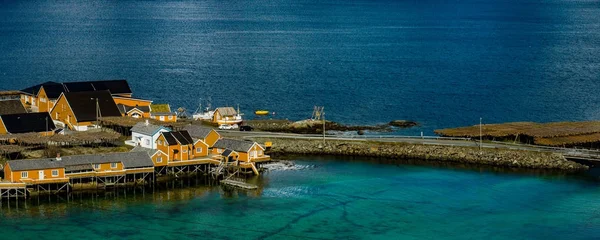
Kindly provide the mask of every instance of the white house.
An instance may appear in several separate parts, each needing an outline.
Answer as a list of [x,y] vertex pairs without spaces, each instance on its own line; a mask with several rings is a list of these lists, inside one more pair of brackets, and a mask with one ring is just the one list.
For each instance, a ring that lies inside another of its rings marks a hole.
[[170,130],[168,128],[151,124],[147,120],[144,122],[140,122],[133,126],[131,130],[132,134],[132,139],[125,142],[125,143],[132,146],[139,146],[150,149],[157,149],[156,142],[161,132],[169,132]]

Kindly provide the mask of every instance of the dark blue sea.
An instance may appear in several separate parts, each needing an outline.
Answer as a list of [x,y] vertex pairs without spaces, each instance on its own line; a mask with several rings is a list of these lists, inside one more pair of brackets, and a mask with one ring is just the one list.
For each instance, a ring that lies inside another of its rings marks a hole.
[[432,133],[433,129],[478,124],[480,116],[486,122],[527,121],[600,120],[600,2],[596,0],[443,0],[297,1],[3,1],[0,5],[0,89],[18,89],[45,81],[69,81],[103,79],[128,79],[136,96],[185,107],[193,113],[201,99],[211,97],[213,106],[238,105],[250,120],[256,108],[276,111],[275,117],[299,120],[310,117],[314,105],[325,106],[327,119],[350,124],[375,124],[397,119],[411,119],[423,124],[420,128],[407,131]]
[[[70,81],[108,79],[128,79],[135,96],[194,110],[201,99],[211,97],[213,106],[238,105],[250,120],[256,108],[276,111],[275,117],[299,120],[310,117],[314,105],[325,106],[327,119],[349,124],[377,124],[400,118],[421,122],[421,127],[399,131],[404,134],[433,133],[434,129],[477,124],[481,116],[484,122],[588,120],[600,120],[600,0],[459,0],[267,1],[29,1],[0,1],[0,90],[19,89],[46,81]],[[203,186],[122,197],[109,193],[78,200],[53,199],[48,205],[37,201],[2,203],[0,210],[0,239],[200,239],[597,239],[600,234],[599,181],[566,175],[514,174],[489,170],[386,164],[340,159],[321,160],[308,157],[296,160],[302,169],[269,172],[256,179],[261,189],[256,192],[229,192],[217,187]]]

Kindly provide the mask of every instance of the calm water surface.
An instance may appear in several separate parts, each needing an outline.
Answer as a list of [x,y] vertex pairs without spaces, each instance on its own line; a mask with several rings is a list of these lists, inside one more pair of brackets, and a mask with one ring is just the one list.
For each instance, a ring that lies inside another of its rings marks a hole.
[[329,119],[347,123],[367,124],[387,122],[393,119],[412,119],[422,123],[422,127],[408,131],[432,133],[432,129],[477,124],[480,116],[485,122],[528,121],[592,120],[600,119],[600,22],[600,3],[596,0],[442,0],[412,1],[408,0],[296,1],[283,0],[231,1],[4,1],[0,3],[0,89],[18,89],[47,80],[62,81],[127,78],[137,96],[170,103],[175,107],[184,106],[193,111],[201,97],[211,96],[215,106],[239,104],[249,119],[253,110],[263,108],[277,112],[280,118],[303,119],[310,117],[312,105],[325,105]]
[[250,192],[225,191],[218,186],[204,186],[186,187],[189,183],[184,181],[174,185],[175,189],[150,192],[100,194],[93,198],[75,197],[69,201],[53,199],[51,204],[32,201],[15,206],[14,201],[9,208],[4,201],[0,217],[0,235],[7,239],[123,239],[175,239],[196,238],[221,239],[476,239],[597,239],[600,233],[600,189],[597,182],[573,177],[542,174],[500,173],[484,169],[480,170],[424,166],[383,164],[372,162],[352,162],[340,159],[318,160],[308,157],[297,160],[298,170],[272,171],[255,180],[261,189]]

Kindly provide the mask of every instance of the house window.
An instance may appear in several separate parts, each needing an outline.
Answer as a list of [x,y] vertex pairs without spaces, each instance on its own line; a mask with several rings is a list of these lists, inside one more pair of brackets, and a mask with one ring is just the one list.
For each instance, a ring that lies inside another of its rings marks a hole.
[[168,116],[168,119],[171,120],[173,119],[173,116]]
[[149,139],[145,139],[145,143],[146,145],[150,145],[150,140]]
[[117,163],[111,163],[111,168],[114,168],[112,169],[117,168]]
[[222,153],[223,151],[223,149],[217,149],[218,154],[219,153]]
[[165,120],[164,116],[160,116],[160,121],[164,121]]
[[183,149],[182,151],[183,153],[187,153],[187,149]]
[[45,98],[44,98],[40,98],[40,102],[44,102],[45,104],[46,100]]
[[94,164],[94,169],[100,169],[100,164]]
[[263,151],[261,150],[259,150],[258,153],[259,156],[263,155]]
[[21,178],[28,178],[28,172],[21,172]]
[[162,161],[162,157],[158,157],[156,162],[159,163],[163,162]]
[[162,143],[163,145],[162,140],[159,140],[157,141],[158,145],[162,145]]
[[58,174],[58,170],[52,170],[51,175],[52,173],[52,177],[58,177],[59,173]]
[[196,148],[196,153],[202,153],[202,148]]

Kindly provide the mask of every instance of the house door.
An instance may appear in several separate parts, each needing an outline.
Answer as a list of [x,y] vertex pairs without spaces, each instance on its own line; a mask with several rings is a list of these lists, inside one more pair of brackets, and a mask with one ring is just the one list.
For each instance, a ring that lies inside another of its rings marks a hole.
[[41,170],[39,172],[39,180],[43,180],[44,178],[44,172],[45,171]]

